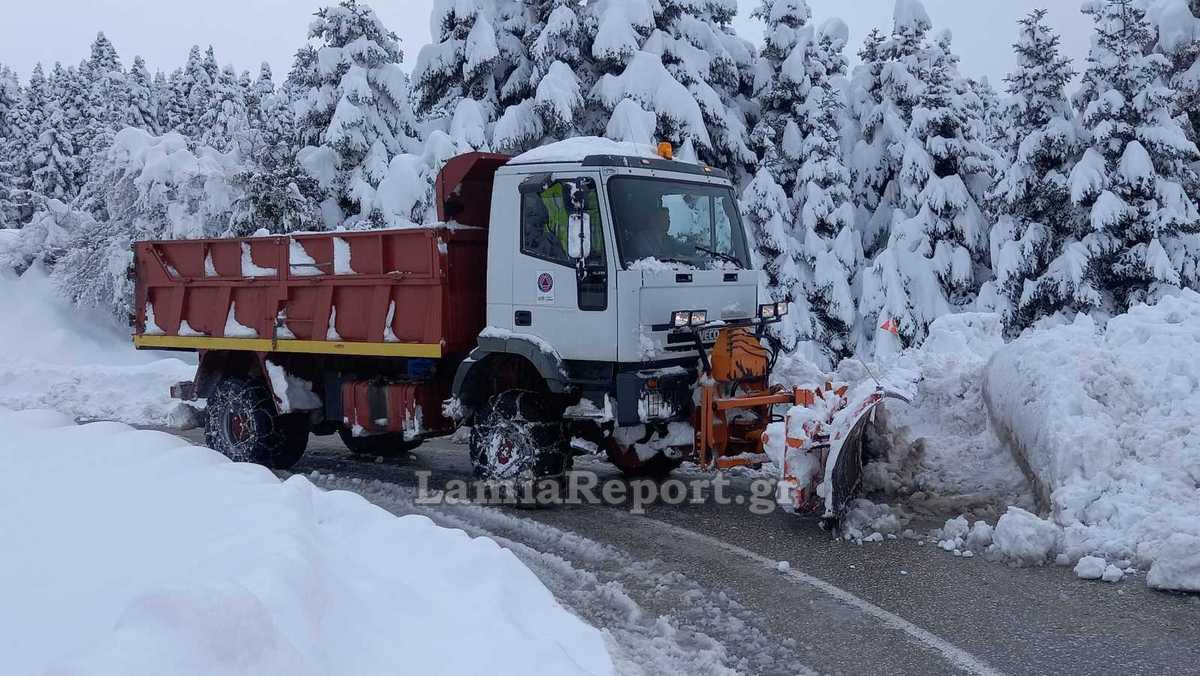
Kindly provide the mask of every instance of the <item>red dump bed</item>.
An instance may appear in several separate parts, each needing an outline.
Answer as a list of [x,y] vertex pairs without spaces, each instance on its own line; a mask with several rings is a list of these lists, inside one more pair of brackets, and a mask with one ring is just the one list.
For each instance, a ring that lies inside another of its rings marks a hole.
[[479,228],[433,228],[328,233],[236,239],[138,242],[135,246],[136,302],[135,343],[142,348],[209,349],[384,356],[433,357],[466,353],[473,348],[485,321],[486,231]]

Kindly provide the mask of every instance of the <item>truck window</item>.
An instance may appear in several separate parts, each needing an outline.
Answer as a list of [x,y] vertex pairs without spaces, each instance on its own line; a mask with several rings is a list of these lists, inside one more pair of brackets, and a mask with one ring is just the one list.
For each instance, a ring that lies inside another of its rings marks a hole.
[[[568,217],[559,186],[552,186],[543,192],[529,192],[522,194],[521,211],[521,249],[524,254],[564,266],[575,267],[576,261],[569,256],[567,247],[568,227]],[[592,227],[591,252],[586,262],[588,267],[605,268],[605,262],[603,228],[597,196],[594,192],[589,198],[589,207]]]
[[747,246],[735,199],[730,187],[646,177],[622,176],[608,181],[609,196],[614,218],[618,250],[625,267],[647,259],[681,263],[701,269],[718,269],[729,267],[749,269],[750,263]]

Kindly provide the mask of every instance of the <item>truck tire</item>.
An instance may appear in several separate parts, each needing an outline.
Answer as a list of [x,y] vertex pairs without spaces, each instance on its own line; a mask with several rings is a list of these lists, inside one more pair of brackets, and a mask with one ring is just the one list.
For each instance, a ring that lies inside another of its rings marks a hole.
[[277,414],[271,393],[263,382],[238,377],[226,377],[219,382],[208,399],[205,439],[208,446],[237,462],[252,462],[274,469],[286,470],[295,465],[302,456],[307,446],[310,428],[308,417],[305,413]]
[[403,434],[383,434],[379,435],[355,437],[350,430],[343,427],[337,431],[340,437],[347,448],[354,454],[369,456],[391,458],[403,456],[416,448],[422,443],[420,439],[406,440]]
[[484,480],[520,481],[562,478],[571,468],[573,458],[564,441],[564,428],[560,413],[555,410],[547,395],[521,390],[508,390],[492,397],[477,411],[475,424],[471,429],[469,444],[471,460],[476,476]]

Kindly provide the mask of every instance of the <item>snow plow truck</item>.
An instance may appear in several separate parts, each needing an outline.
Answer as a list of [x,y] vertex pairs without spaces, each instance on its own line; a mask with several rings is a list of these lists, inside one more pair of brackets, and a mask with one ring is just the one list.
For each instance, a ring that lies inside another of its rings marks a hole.
[[686,460],[712,470],[777,461],[780,500],[787,508],[836,516],[860,485],[862,428],[888,391],[881,386],[853,391],[831,383],[772,387],[769,373],[781,347],[767,329],[787,312],[787,305],[763,297],[733,187],[721,169],[673,160],[669,143],[653,148],[579,138],[514,157],[473,152],[449,160],[435,181],[438,225],[415,228],[134,243],[135,347],[198,352],[196,377],[171,389],[179,400],[205,400],[207,445],[231,458],[287,470],[300,459],[311,435],[339,435],[352,453],[395,456],[466,424],[473,472],[484,480],[562,481],[579,453],[605,455],[629,477],[663,477]]

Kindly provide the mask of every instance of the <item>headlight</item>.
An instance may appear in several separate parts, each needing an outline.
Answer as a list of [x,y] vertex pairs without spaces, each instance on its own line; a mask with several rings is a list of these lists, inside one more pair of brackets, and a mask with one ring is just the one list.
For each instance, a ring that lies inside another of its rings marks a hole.
[[789,304],[786,302],[780,302],[776,304],[776,315],[780,317],[787,316],[789,309]]
[[777,304],[768,304],[759,306],[759,316],[764,319],[772,319],[776,317]]
[[673,311],[671,323],[674,328],[684,328],[690,326],[695,326],[707,323],[707,311],[702,310],[698,311],[692,310]]

